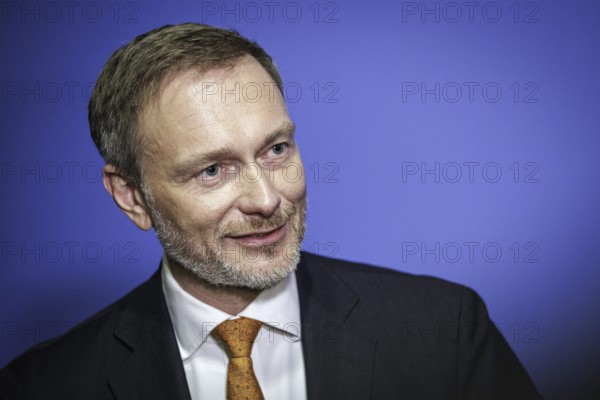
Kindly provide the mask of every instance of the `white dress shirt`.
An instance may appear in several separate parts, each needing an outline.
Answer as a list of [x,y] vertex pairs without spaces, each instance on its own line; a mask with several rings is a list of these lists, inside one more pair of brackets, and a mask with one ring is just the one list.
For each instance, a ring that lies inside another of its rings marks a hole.
[[261,292],[251,304],[236,316],[231,315],[215,308],[197,299],[182,289],[170,271],[167,259],[163,255],[162,266],[163,291],[174,329],[192,400],[225,400],[228,358],[224,345],[210,334],[213,328],[225,320],[241,317],[247,317],[261,321],[263,325],[257,335],[251,354],[255,373],[265,399],[306,400],[306,381],[301,341],[299,300],[295,274],[293,273],[275,286]]

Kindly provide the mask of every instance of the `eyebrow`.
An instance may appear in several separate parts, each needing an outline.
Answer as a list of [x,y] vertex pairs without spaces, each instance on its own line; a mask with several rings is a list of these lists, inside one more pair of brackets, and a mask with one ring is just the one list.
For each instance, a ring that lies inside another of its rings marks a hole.
[[[228,147],[222,147],[208,152],[195,155],[178,164],[172,168],[172,172],[170,175],[172,179],[179,182],[187,178],[193,174],[199,166],[208,165],[216,161],[234,157],[235,151]],[[282,137],[287,137],[293,140],[295,133],[295,123],[287,121],[274,131],[268,134],[263,141],[261,148],[265,147]]]

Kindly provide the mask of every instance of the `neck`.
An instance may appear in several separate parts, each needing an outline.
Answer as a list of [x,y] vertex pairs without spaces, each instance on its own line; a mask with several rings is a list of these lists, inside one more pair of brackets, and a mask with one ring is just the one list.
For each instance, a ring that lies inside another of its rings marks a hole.
[[169,259],[169,267],[175,279],[178,283],[185,291],[199,300],[231,315],[237,315],[242,311],[257,297],[261,290],[255,289],[232,287],[219,287],[212,285],[201,279],[185,268],[173,260]]

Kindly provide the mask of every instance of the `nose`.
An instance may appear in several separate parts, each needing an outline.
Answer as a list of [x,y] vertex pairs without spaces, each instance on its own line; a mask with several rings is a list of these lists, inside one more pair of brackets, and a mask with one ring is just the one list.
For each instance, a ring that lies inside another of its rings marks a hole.
[[280,206],[281,202],[281,197],[274,184],[270,180],[271,177],[258,165],[255,164],[244,169],[240,179],[241,193],[238,199],[238,207],[243,213],[248,215],[257,214],[267,217],[273,215]]

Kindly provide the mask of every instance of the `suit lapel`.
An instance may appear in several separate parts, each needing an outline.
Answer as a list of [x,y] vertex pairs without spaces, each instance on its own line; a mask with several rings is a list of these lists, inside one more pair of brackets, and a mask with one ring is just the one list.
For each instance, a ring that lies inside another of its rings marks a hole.
[[[303,252],[297,273],[297,280],[300,299],[303,353],[305,363],[308,399],[328,399],[363,400],[370,397],[372,374],[376,342],[361,325],[354,311],[360,300],[322,259]],[[114,339],[129,350],[129,355],[109,376],[108,382],[116,400],[161,400],[166,399],[191,400],[172,325],[162,291],[162,284],[159,271],[150,280],[137,290],[125,307],[122,317],[114,333]]]
[[334,272],[327,264],[319,262],[319,258],[303,253],[297,272],[297,278],[301,310],[302,340],[305,363],[308,399],[366,399],[370,397],[373,364],[376,345],[375,340],[370,338],[367,332],[353,313],[359,303],[359,299]]
[[134,399],[155,400],[174,399],[191,400],[173,329],[162,291],[162,285],[159,271],[146,283],[136,291],[134,296],[123,311],[123,315],[114,333],[114,339],[119,341],[130,350],[130,356],[109,375],[109,385],[114,395],[116,400],[130,400]]

